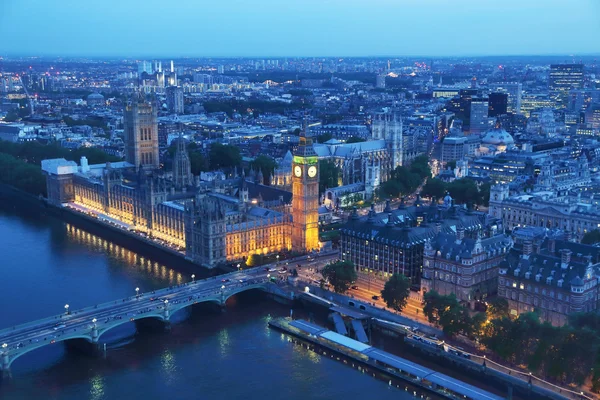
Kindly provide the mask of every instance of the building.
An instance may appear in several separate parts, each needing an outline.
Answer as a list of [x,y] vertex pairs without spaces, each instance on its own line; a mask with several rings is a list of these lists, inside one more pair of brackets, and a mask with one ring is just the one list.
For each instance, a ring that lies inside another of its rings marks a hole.
[[173,181],[174,185],[177,190],[182,190],[193,184],[193,176],[191,172],[191,164],[188,152],[186,147],[185,140],[181,134],[177,141],[177,148],[173,163]]
[[598,306],[598,256],[599,248],[549,237],[541,243],[528,240],[513,248],[499,266],[498,295],[508,301],[510,314],[516,317],[522,313],[535,311],[542,320],[556,326],[561,326],[567,323],[569,314],[581,312],[594,312]]
[[293,155],[289,150],[282,159],[282,160],[278,162],[277,166],[274,171],[273,180],[272,178],[271,184],[283,190],[291,191],[292,185],[292,169]]
[[515,114],[521,114],[522,90],[522,84],[515,82],[502,82],[500,83],[494,83],[489,85],[490,91],[498,93],[504,93],[508,95],[507,104],[507,112]]
[[472,305],[474,300],[481,300],[496,293],[498,285],[498,265],[503,261],[512,245],[510,237],[501,234],[486,238],[464,238],[465,231],[463,227],[457,227],[455,234],[440,233],[424,244],[423,273],[421,279],[421,289],[423,293],[433,290],[443,295],[455,294],[459,301],[468,302]]
[[478,134],[487,131],[488,127],[488,112],[489,104],[488,99],[476,98],[471,99],[470,112],[470,134]]
[[148,61],[141,61],[139,62],[138,63],[138,75],[140,76],[144,73],[148,74],[152,74],[153,72],[153,70],[152,63]]
[[292,204],[292,193],[250,182],[243,176],[225,180],[217,178],[210,182],[197,182],[186,191],[176,192],[169,181],[160,176],[148,175],[141,169],[136,175],[134,166],[126,162],[88,165],[86,160],[82,158],[81,166],[63,159],[42,161],[42,166],[46,179],[50,203],[58,207],[69,207],[94,216],[100,220],[163,242],[163,244],[183,253],[189,259],[199,264],[212,268],[220,263],[243,261],[253,254],[268,254],[293,250],[303,252],[319,248],[318,233],[318,167],[316,155],[310,153],[311,146],[304,145],[294,158],[294,170],[300,169],[300,174],[294,173],[294,196],[298,201]]
[[402,137],[403,133],[402,120],[398,113],[394,108],[389,112],[383,113],[375,115],[373,120],[372,137],[375,140],[384,140],[389,154],[391,164],[389,169],[393,170],[403,164],[403,142]]
[[508,94],[506,93],[495,92],[489,94],[488,99],[488,117],[496,117],[508,113]]
[[478,153],[481,155],[494,155],[505,152],[513,147],[514,147],[514,139],[507,131],[503,129],[500,120],[498,119],[494,127],[486,132],[484,136],[481,139],[481,144]]
[[158,134],[157,113],[156,106],[140,97],[139,99],[135,99],[127,104],[124,111],[124,115],[125,157],[126,161],[133,165],[137,168],[141,167],[148,172],[159,168],[159,155]]
[[467,141],[467,137],[463,136],[457,136],[451,135],[444,138],[441,145],[442,151],[442,155],[441,159],[442,163],[447,163],[453,161],[462,160],[466,155],[465,150],[465,146]]
[[91,93],[91,94],[87,96],[86,101],[88,106],[93,107],[98,107],[106,105],[105,99],[103,95],[98,93]]
[[509,189],[507,185],[501,184],[492,186],[490,191],[489,212],[491,216],[500,218],[507,229],[514,229],[518,227],[542,227],[550,229],[558,229],[571,233],[580,240],[586,232],[600,228],[600,209],[596,205],[577,201],[582,196],[578,191],[570,193],[566,191],[543,191],[509,196]]
[[[382,213],[376,213],[373,205],[367,217],[359,217],[355,209],[346,225],[340,228],[340,247],[341,259],[353,262],[357,270],[363,273],[374,273],[386,278],[395,273],[403,274],[410,279],[413,287],[420,288],[425,242],[434,239],[439,233],[455,234],[458,229],[464,229],[464,237],[475,238],[479,235],[486,236],[491,233],[489,221],[485,213],[468,211],[458,206],[452,206],[451,196],[445,196],[444,205],[426,205],[418,197],[413,206],[405,207],[403,200],[398,209],[391,209],[389,202]],[[502,229],[497,225],[494,231]]]
[[549,79],[549,90],[554,91],[563,92],[567,93],[570,89],[579,89],[583,88],[584,76],[584,64],[553,64],[550,66]]
[[292,212],[293,218],[292,233],[291,237],[292,241],[292,246],[296,251],[309,252],[319,249],[318,215],[319,201],[319,171],[318,158],[312,145],[312,141],[310,137],[306,137],[306,126],[300,137],[300,141],[299,145],[294,153],[292,167],[293,167],[292,186]]
[[385,89],[386,85],[386,75],[384,74],[377,74],[376,77],[376,88],[383,89]]
[[183,114],[184,110],[184,103],[183,88],[175,86],[169,86],[166,90],[167,107],[170,113],[179,114]]

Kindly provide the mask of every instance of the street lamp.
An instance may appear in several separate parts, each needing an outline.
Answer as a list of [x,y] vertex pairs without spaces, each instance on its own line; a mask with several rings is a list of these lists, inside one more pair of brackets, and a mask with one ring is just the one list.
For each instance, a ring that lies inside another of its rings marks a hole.
[[6,353],[6,350],[8,346],[8,345],[7,343],[3,343],[2,346],[3,349]]
[[191,276],[192,280],[192,284],[194,282],[195,278],[195,274],[192,274]]
[[66,304],[64,307],[66,311],[67,316],[69,313],[69,304]]
[[94,329],[96,326],[97,319],[95,318],[93,318],[92,321],[94,325]]
[[222,285],[221,288],[221,290],[224,290],[225,289],[225,285]]
[[267,274],[267,279],[270,279],[271,275],[269,274]]
[[238,270],[240,270],[241,265],[239,262],[237,265]]
[[307,285],[304,290],[307,294],[308,293],[310,292],[310,289]]
[[136,297],[139,297],[139,289],[140,291],[139,287],[136,287],[135,289],[136,293]]

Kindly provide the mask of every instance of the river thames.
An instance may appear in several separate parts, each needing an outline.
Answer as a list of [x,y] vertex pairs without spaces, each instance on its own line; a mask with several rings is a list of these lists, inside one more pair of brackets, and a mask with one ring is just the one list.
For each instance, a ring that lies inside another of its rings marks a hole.
[[[136,333],[133,322],[100,339],[109,342],[107,351],[94,355],[66,351],[62,343],[37,350],[18,359],[11,367],[11,377],[0,381],[0,398],[4,400],[39,399],[223,399],[354,399],[362,398],[393,399],[413,399],[412,390],[397,389],[341,363],[316,354],[289,342],[286,336],[267,327],[269,318],[289,315],[290,308],[258,295],[250,294],[234,298],[224,313],[214,310],[199,308],[187,314],[182,313],[169,331],[156,330]],[[133,295],[137,286],[143,292],[191,280],[188,276],[51,217],[5,205],[0,205],[0,248],[1,254],[0,329],[62,312],[66,303],[71,310]]]

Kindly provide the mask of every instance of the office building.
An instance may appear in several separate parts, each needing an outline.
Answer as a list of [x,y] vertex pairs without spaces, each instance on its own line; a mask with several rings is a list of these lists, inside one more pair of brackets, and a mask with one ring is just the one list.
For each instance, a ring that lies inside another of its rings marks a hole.
[[522,83],[510,82],[502,82],[500,83],[494,83],[489,85],[490,91],[498,93],[505,93],[508,95],[507,104],[507,112],[515,114],[521,114]]
[[459,136],[449,135],[444,138],[441,145],[442,149],[442,157],[441,161],[445,164],[452,161],[462,160],[465,156],[465,148],[467,141],[467,137],[463,136]]
[[137,168],[141,167],[147,171],[158,169],[159,163],[158,128],[156,106],[150,102],[146,101],[141,97],[128,102],[125,108],[123,121],[124,125],[125,160]]
[[489,106],[488,99],[476,98],[471,99],[470,114],[470,134],[478,134],[487,131],[489,127],[488,120],[488,110]]
[[184,110],[184,101],[183,88],[175,86],[171,86],[166,89],[167,106],[170,113],[179,114],[183,114]]
[[386,75],[384,74],[377,74],[376,77],[376,88],[384,89],[386,86]]
[[489,94],[488,99],[488,117],[495,117],[506,114],[508,111],[508,94],[506,93],[495,92]]
[[549,89],[553,91],[566,92],[572,89],[579,89],[583,88],[584,74],[584,64],[553,64],[550,66],[549,81]]

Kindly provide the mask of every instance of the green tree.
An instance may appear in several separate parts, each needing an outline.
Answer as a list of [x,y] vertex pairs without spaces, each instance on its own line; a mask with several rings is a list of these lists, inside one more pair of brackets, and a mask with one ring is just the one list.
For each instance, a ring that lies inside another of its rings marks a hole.
[[410,291],[410,281],[403,274],[393,274],[387,282],[385,283],[384,288],[381,292],[381,295],[388,307],[400,312],[406,307]]
[[265,155],[259,155],[255,160],[251,162],[251,166],[256,170],[260,170],[263,175],[265,183],[270,183],[270,177],[274,175],[274,170],[277,166],[277,164],[273,158],[269,156]]
[[489,183],[485,183],[481,185],[479,189],[480,199],[481,203],[479,204],[485,206],[489,206],[490,193],[491,184]]
[[262,255],[258,254],[251,254],[247,259],[245,264],[249,267],[254,267],[262,265],[264,261],[263,262],[264,258]]
[[504,298],[500,297],[496,297],[488,301],[486,313],[489,320],[494,319],[501,318],[509,316],[509,305],[508,301]]
[[324,143],[328,141],[333,137],[331,133],[322,133],[324,134],[317,135],[316,138],[318,143]]
[[202,172],[209,171],[208,161],[205,156],[201,153],[196,151],[189,151],[189,155],[190,161],[191,171],[193,175],[198,175]]
[[434,323],[440,326],[446,335],[453,336],[459,333],[470,335],[471,333],[472,322],[467,309],[459,303],[454,294],[446,295],[441,295],[435,291],[429,291],[424,295],[423,302],[423,313],[428,319],[430,323]]
[[451,168],[449,169],[454,170],[456,167],[456,161],[448,161],[446,164],[446,168]]
[[339,187],[339,179],[341,172],[340,168],[336,165],[334,161],[330,159],[319,160],[319,171],[320,176],[319,183],[319,193],[323,193],[326,189],[330,188]]
[[225,145],[218,143],[216,143],[211,146],[209,153],[210,165],[210,169],[215,170],[223,168],[231,168],[235,166],[240,166],[242,159],[239,148],[236,146],[229,145]]
[[457,204],[482,204],[482,200],[478,189],[476,183],[472,179],[466,178],[461,178],[463,179],[458,179],[450,183],[447,188],[450,194]]
[[349,261],[337,261],[326,265],[322,270],[322,276],[333,286],[335,293],[343,293],[348,290],[352,282],[356,281],[357,277],[357,274],[353,263]]
[[346,140],[346,143],[356,143],[365,142],[366,140],[360,137],[354,136],[352,136]]
[[435,198],[439,199],[443,198],[446,192],[446,184],[440,179],[435,178],[433,179],[428,179],[422,189],[421,194],[423,196]]
[[588,244],[590,245],[595,244],[600,242],[600,230],[596,229],[594,229],[584,235],[581,241],[582,244]]

